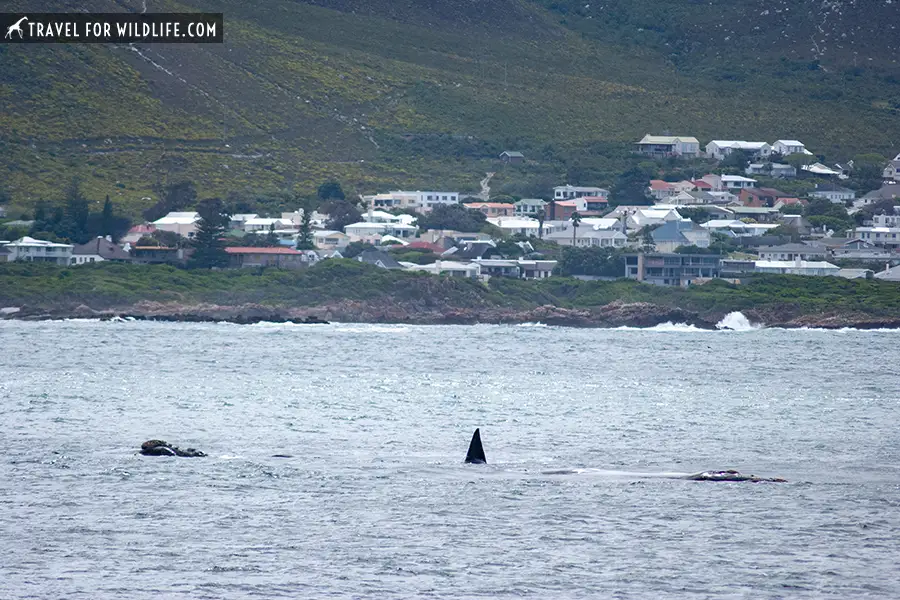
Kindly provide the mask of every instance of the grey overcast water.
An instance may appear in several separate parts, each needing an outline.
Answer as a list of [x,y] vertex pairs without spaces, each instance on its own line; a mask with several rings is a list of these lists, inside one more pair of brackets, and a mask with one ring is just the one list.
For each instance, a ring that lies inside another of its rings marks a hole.
[[[680,325],[648,330],[595,330],[526,326],[229,325],[68,321],[64,322],[0,322],[0,598],[76,599],[245,598],[900,598],[900,378],[897,373],[900,331],[697,331]],[[721,467],[790,479],[788,484],[706,483],[677,479],[674,475]],[[136,454],[142,441],[153,438],[205,450],[208,458],[150,458]],[[489,465],[462,464],[474,427],[480,427]],[[585,468],[575,475],[547,475],[542,470]]]

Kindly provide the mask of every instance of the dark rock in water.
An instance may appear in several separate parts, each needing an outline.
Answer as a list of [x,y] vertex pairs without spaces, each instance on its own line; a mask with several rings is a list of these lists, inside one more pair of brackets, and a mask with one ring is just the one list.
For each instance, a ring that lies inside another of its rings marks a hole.
[[282,454],[274,454],[276,455],[272,455],[272,457],[277,458],[290,458],[294,457],[292,455]]
[[685,478],[695,481],[726,482],[786,482],[786,480],[781,478],[765,478],[752,475],[744,475],[735,470],[726,470],[722,471],[706,471],[690,475]]
[[203,457],[207,456],[204,452],[191,448],[184,450],[181,449],[161,440],[148,440],[142,444],[140,454],[148,456],[168,456],[191,457]]

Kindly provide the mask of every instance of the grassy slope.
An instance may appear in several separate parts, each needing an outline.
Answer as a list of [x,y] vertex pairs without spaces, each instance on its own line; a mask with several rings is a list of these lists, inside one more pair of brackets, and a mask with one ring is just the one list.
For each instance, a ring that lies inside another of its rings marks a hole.
[[[897,35],[887,30],[876,45],[869,32],[890,7],[849,8],[827,21],[819,49],[810,54],[810,33],[822,25],[804,15],[788,17],[771,6],[771,18],[756,15],[767,9],[754,0],[735,12],[734,3],[717,0],[699,6],[692,0],[640,0],[598,10],[603,4],[510,0],[474,4],[460,0],[408,3],[371,0],[361,4],[342,0],[244,2],[236,0],[158,0],[152,10],[214,10],[226,13],[226,45],[147,46],[138,49],[92,45],[0,46],[0,138],[0,180],[18,207],[30,207],[37,199],[57,197],[61,182],[78,173],[92,197],[109,194],[134,214],[147,205],[155,184],[193,179],[204,194],[255,193],[293,188],[307,193],[326,177],[337,176],[350,190],[364,192],[395,187],[475,189],[484,172],[498,168],[495,157],[502,148],[521,148],[537,163],[499,173],[495,185],[560,181],[578,165],[597,184],[607,184],[627,163],[628,144],[648,131],[668,129],[701,137],[798,138],[837,159],[863,151],[892,152],[898,124]],[[137,0],[93,0],[76,4],[63,0],[11,0],[9,10],[63,10],[85,5],[94,11],[136,9]],[[807,68],[816,55],[827,71]],[[849,41],[834,40],[842,28],[851,34]]]
[[760,276],[740,287],[719,281],[687,289],[658,287],[625,280],[610,282],[584,282],[564,277],[532,282],[495,278],[488,287],[470,280],[400,272],[390,272],[353,261],[331,260],[304,271],[262,270],[186,271],[175,268],[102,264],[63,268],[48,265],[15,263],[0,266],[0,306],[75,306],[83,302],[96,309],[124,305],[144,300],[233,305],[259,303],[277,306],[318,306],[343,300],[365,301],[385,306],[399,305],[421,309],[485,309],[503,307],[526,309],[548,304],[571,308],[595,308],[617,300],[675,306],[707,314],[722,314],[735,310],[787,310],[795,315],[840,312],[864,314],[877,318],[900,318],[900,285],[891,282],[850,280],[832,277]]

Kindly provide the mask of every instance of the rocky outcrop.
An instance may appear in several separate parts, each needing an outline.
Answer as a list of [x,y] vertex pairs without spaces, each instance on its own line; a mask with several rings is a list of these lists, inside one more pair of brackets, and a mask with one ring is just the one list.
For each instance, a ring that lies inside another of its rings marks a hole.
[[[365,323],[430,324],[515,324],[538,322],[548,325],[575,327],[651,327],[666,323],[686,324],[705,329],[713,329],[726,313],[721,310],[699,312],[655,303],[615,301],[599,307],[576,309],[547,304],[531,308],[518,308],[476,304],[460,307],[447,298],[440,300],[430,298],[404,302],[345,300],[334,301],[315,307],[270,306],[259,304],[220,305],[216,304],[141,301],[134,305],[98,310],[84,304],[47,308],[25,306],[16,311],[0,312],[0,318],[39,320],[75,318],[90,318],[102,320],[144,320],[182,322],[226,322],[248,324],[263,322],[309,324],[325,324],[331,321]],[[859,312],[804,312],[789,303],[744,311],[750,322],[766,327],[839,329],[849,327],[862,329],[900,328],[900,318],[883,318]]]
[[207,455],[201,451],[191,448],[183,450],[164,441],[155,439],[144,442],[141,446],[140,454],[147,456],[167,456],[190,457],[206,457]]

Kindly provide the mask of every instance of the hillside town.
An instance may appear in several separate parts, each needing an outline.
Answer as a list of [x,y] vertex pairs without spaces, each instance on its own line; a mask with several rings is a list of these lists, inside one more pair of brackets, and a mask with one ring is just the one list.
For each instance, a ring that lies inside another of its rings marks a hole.
[[[656,161],[703,158],[714,160],[723,168],[689,178],[655,177],[645,184],[639,203],[615,202],[608,188],[561,183],[538,198],[467,196],[455,191],[386,191],[347,200],[336,181],[328,184],[334,192],[324,203],[277,214],[230,213],[219,237],[223,240],[224,268],[306,268],[326,259],[347,258],[391,270],[407,270],[484,280],[497,276],[536,280],[564,274],[587,279],[630,278],[657,285],[686,286],[720,278],[738,283],[750,273],[765,273],[900,280],[900,154],[883,166],[877,188],[860,195],[846,184],[860,168],[852,163],[825,165],[799,140],[756,141],[712,140],[702,149],[696,137],[647,135],[637,142],[634,153]],[[172,210],[160,217],[131,227],[122,236],[100,235],[81,243],[40,236],[35,220],[7,220],[2,231],[22,230],[30,234],[0,242],[0,261],[46,262],[76,267],[105,261],[190,266],[203,218],[198,210]],[[524,164],[528,157],[510,149],[498,157],[503,164]]]

